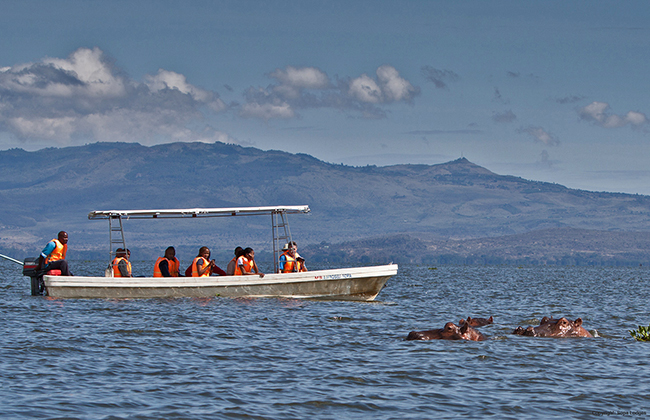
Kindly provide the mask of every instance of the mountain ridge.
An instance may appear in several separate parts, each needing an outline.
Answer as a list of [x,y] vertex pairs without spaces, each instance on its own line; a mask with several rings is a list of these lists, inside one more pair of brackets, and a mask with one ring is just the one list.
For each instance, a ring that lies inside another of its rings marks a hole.
[[[32,152],[16,149],[0,151],[0,249],[30,249],[50,239],[57,230],[68,230],[78,249],[92,250],[104,248],[107,241],[106,228],[87,220],[86,216],[91,210],[124,209],[213,207],[237,207],[267,205],[310,205],[310,216],[291,218],[291,230],[304,244],[339,243],[383,235],[406,234],[414,237],[433,236],[447,240],[468,240],[524,234],[545,229],[579,229],[606,232],[650,232],[650,197],[620,193],[594,192],[571,189],[561,185],[496,174],[463,158],[436,165],[349,166],[324,162],[309,155],[220,143],[172,143],[153,146],[116,142],[61,148],[50,148]],[[266,221],[250,220],[242,227],[241,222],[230,220],[194,233],[193,227],[181,223],[129,225],[129,238],[134,247],[151,247],[154,240],[188,245],[205,243],[227,249],[244,242],[266,247],[271,233]]]

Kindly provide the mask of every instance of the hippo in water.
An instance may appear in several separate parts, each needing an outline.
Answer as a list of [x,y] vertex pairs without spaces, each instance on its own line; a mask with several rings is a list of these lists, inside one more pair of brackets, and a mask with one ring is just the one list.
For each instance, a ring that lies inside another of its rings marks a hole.
[[459,325],[463,325],[464,323],[468,323],[470,327],[475,327],[475,328],[484,326],[493,323],[493,318],[491,315],[490,318],[474,318],[468,317],[467,320],[462,319],[459,321]]
[[571,321],[564,317],[557,319],[546,317],[544,317],[541,321],[539,326],[535,327],[530,326],[524,329],[523,327],[517,327],[513,332],[513,334],[537,337],[558,337],[562,338],[571,337],[593,337],[591,333],[582,327],[582,319],[578,317],[575,321]]
[[430,340],[435,339],[458,340],[482,341],[487,338],[478,331],[470,327],[469,323],[464,323],[460,327],[449,321],[442,329],[437,329],[425,331],[411,331],[406,339],[407,340]]

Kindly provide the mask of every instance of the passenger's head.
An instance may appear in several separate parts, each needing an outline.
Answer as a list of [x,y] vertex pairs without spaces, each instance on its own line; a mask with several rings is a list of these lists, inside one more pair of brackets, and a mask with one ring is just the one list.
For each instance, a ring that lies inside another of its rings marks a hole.
[[250,258],[254,258],[254,251],[252,248],[248,247],[247,248],[243,250],[243,255],[246,256]]
[[199,249],[198,257],[199,256],[208,259],[210,256],[210,251],[208,247],[206,246],[204,246]]
[[236,257],[240,257],[240,256],[244,255],[244,249],[241,247],[239,246],[235,248],[234,253]]
[[60,231],[58,234],[58,241],[62,243],[63,245],[67,244],[68,240],[68,236],[67,232],[63,231]]
[[175,258],[175,248],[171,246],[165,250],[165,258],[167,259],[171,259]]
[[122,258],[126,256],[126,251],[122,248],[117,248],[115,254],[116,257],[118,258]]

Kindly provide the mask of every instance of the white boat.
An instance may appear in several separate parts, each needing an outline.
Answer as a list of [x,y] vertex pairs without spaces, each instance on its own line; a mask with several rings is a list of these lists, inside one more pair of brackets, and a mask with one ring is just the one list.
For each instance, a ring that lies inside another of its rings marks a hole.
[[392,264],[381,266],[322,270],[298,273],[268,274],[261,278],[257,276],[229,276],[150,278],[135,277],[129,278],[99,277],[86,277],[44,276],[44,281],[48,296],[64,298],[163,298],[186,297],[273,297],[370,301],[375,299],[389,278],[397,273],[397,265]]
[[292,240],[286,214],[310,213],[309,206],[285,206],[281,207],[207,208],[186,209],[93,211],[88,214],[88,219],[109,219],[110,261],[114,255],[113,247],[118,245],[126,250],[122,219],[154,218],[159,219],[171,218],[224,217],[271,215],[273,236],[274,274],[237,276],[183,277],[133,277],[129,278],[43,275],[43,282],[47,296],[62,298],[164,298],[187,297],[273,297],[315,299],[371,301],[375,299],[390,277],[397,274],[398,266],[394,264],[367,267],[332,269],[292,273],[278,273],[279,259],[282,246]]

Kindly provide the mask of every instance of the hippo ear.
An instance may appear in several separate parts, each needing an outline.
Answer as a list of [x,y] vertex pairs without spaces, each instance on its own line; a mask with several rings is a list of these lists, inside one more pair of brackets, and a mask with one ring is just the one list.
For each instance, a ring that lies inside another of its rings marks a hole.
[[577,318],[574,323],[576,328],[581,326],[583,321],[582,320],[581,318]]
[[406,339],[407,340],[417,340],[422,339],[422,333],[417,331],[411,331],[408,335]]
[[490,316],[491,317],[487,320],[491,323],[493,323],[493,316]]
[[552,316],[551,318],[544,316],[540,322],[540,325],[547,323],[551,320],[552,320]]
[[466,322],[465,324],[464,322],[460,329],[460,333],[463,334],[467,332],[469,328],[469,322]]

